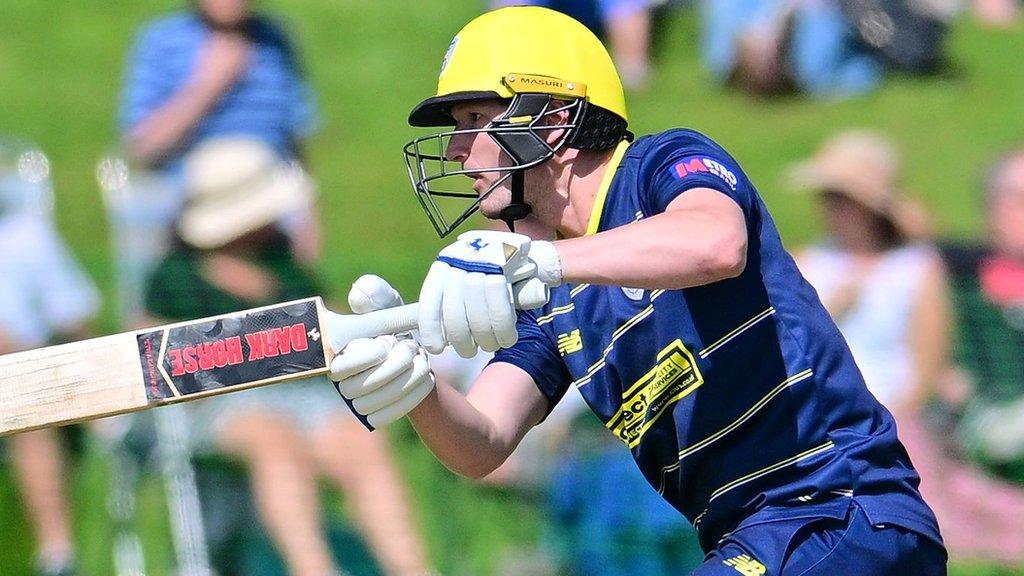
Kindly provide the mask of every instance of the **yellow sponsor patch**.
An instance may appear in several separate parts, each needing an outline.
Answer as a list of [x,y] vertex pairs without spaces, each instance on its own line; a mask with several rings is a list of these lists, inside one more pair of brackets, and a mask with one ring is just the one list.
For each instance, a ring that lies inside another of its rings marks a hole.
[[583,349],[583,345],[579,328],[575,329],[568,333],[559,334],[557,340],[558,351],[562,357],[572,353],[577,352]]
[[692,353],[677,339],[659,352],[656,365],[623,393],[622,403],[617,414],[607,422],[606,426],[618,437],[631,448],[639,443],[643,435],[671,405],[691,393],[703,383],[703,378],[696,365]]
[[766,567],[760,562],[745,554],[724,560],[723,564],[732,567],[743,576],[760,576],[767,573]]

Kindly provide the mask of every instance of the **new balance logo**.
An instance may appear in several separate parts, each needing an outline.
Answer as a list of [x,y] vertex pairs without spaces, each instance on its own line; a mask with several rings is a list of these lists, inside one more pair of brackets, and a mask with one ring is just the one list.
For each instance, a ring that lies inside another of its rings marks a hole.
[[763,564],[746,554],[743,554],[723,561],[724,565],[732,567],[740,574],[744,576],[760,576],[766,574],[767,570]]
[[568,333],[559,334],[557,341],[558,348],[560,355],[565,356],[583,349],[583,345],[579,329],[576,329]]

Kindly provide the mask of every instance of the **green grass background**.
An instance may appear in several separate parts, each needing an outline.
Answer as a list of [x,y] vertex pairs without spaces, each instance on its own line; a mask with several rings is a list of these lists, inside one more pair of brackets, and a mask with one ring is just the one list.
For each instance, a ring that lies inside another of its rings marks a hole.
[[[811,204],[786,192],[784,166],[810,153],[825,136],[846,126],[883,129],[903,148],[908,186],[935,212],[937,227],[945,236],[974,236],[980,227],[976,185],[983,166],[999,152],[1024,141],[1024,34],[1020,29],[994,32],[966,20],[956,26],[948,44],[953,69],[939,78],[893,80],[870,96],[839,102],[813,102],[794,98],[765,102],[713,88],[698,62],[698,23],[691,12],[676,8],[661,22],[656,53],[656,72],[648,91],[631,96],[631,123],[638,134],[680,125],[701,129],[723,144],[737,157],[769,203],[789,246],[805,243],[818,232]],[[392,280],[407,297],[415,294],[428,264],[441,245],[411,196],[400,147],[416,133],[403,122],[410,106],[432,91],[442,53],[459,26],[481,10],[481,3],[468,0],[267,0],[261,5],[283,16],[296,36],[322,111],[322,129],[310,143],[311,168],[319,179],[326,244],[322,273],[333,298],[341,301],[352,279],[372,271]],[[52,158],[58,227],[108,297],[112,292],[112,268],[100,193],[93,176],[96,160],[116,143],[115,114],[126,51],[138,24],[183,3],[169,0],[138,0],[133,2],[4,0],[0,29],[0,132],[36,141]],[[500,491],[478,489],[439,468],[406,427],[392,433],[414,491],[430,549],[445,573],[487,573],[504,550],[536,542],[540,520],[533,507]],[[72,479],[76,534],[85,575],[111,574],[109,529],[104,508],[106,462],[95,449],[87,449],[76,465]],[[29,574],[33,545],[7,465],[0,465],[0,576]],[[151,479],[141,487],[139,518],[152,575],[166,574],[171,557],[160,485]],[[999,573],[986,567],[958,565],[953,574],[978,575]],[[100,330],[114,330],[109,297]]]

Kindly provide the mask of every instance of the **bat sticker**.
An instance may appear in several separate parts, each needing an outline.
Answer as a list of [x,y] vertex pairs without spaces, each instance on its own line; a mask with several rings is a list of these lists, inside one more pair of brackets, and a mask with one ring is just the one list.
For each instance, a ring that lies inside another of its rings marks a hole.
[[309,299],[288,304],[179,325],[139,334],[136,339],[148,399],[152,402],[270,380],[322,371],[327,364],[316,299]]

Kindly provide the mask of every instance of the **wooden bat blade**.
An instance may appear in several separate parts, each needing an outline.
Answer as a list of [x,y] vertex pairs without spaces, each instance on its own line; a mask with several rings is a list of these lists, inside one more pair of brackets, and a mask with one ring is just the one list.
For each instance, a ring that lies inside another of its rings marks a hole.
[[331,359],[351,339],[408,331],[416,326],[416,304],[362,315],[341,315],[326,310],[320,298],[311,298],[225,315],[0,356],[0,436],[113,415],[326,373]]
[[91,416],[109,415],[144,408],[148,404],[133,333],[125,333],[8,355],[0,357],[0,436],[73,421]]

